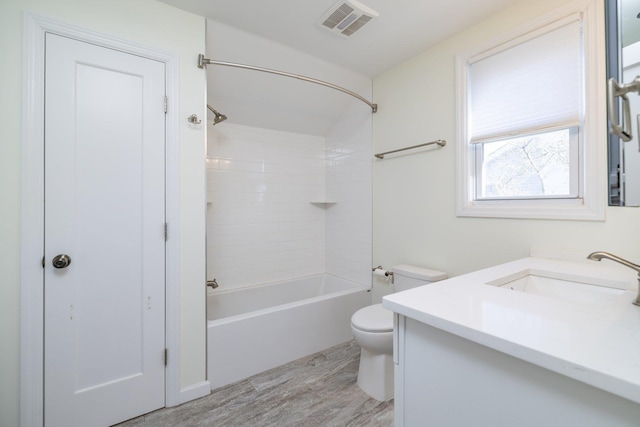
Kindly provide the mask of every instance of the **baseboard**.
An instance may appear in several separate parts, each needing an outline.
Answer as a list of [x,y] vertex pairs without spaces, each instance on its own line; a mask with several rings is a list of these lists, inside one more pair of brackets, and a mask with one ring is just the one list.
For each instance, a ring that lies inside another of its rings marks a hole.
[[203,397],[211,393],[211,386],[209,381],[203,381],[198,383],[194,384],[180,390],[179,397],[178,405]]

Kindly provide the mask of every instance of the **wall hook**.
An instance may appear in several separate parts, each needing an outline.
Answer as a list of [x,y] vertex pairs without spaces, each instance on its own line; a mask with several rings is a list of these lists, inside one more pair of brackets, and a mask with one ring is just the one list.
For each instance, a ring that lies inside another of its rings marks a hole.
[[188,122],[192,123],[193,124],[201,124],[202,122],[198,117],[196,114],[193,114],[187,118]]

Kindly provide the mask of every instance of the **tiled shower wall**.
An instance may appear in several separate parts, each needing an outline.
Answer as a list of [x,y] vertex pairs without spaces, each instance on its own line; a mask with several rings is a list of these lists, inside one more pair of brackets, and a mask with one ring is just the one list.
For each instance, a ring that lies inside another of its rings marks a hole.
[[325,272],[325,210],[309,202],[325,198],[325,143],[324,138],[225,123],[208,129],[207,184],[207,279],[216,278],[221,288],[229,289],[317,274]]
[[327,272],[361,284],[370,285],[372,276],[372,160],[373,156],[372,135],[372,115],[370,110],[355,102],[351,108],[343,113],[341,119],[326,137],[327,153],[326,189],[328,198],[336,200],[336,204],[327,208],[326,217],[326,258]]
[[[337,124],[327,138],[291,133],[225,123],[209,129],[207,168],[207,279],[216,278],[222,289],[237,288],[327,272],[366,285],[371,282],[371,114],[359,114],[357,109],[355,114],[348,114],[344,120]],[[312,203],[332,200],[337,203]]]

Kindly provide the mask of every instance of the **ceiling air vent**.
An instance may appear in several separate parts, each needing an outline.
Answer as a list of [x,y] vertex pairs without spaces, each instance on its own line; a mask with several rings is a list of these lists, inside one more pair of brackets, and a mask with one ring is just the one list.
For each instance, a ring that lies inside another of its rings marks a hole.
[[338,2],[326,12],[318,22],[320,26],[332,32],[346,37],[350,36],[360,29],[373,18],[378,16],[379,14],[356,0],[344,0]]

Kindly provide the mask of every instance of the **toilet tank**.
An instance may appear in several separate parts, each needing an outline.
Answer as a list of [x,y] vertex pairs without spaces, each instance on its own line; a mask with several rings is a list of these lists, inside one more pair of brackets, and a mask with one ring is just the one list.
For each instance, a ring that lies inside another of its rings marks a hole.
[[447,278],[447,274],[443,272],[406,264],[402,264],[393,267],[394,291],[397,292],[407,290],[433,282],[446,279]]

